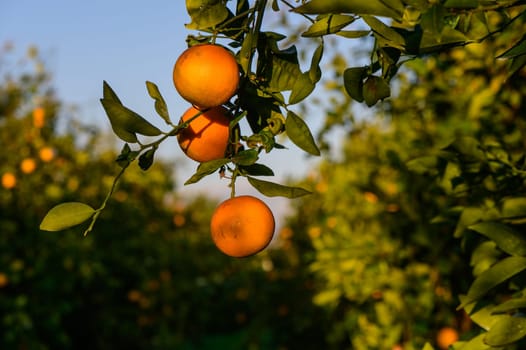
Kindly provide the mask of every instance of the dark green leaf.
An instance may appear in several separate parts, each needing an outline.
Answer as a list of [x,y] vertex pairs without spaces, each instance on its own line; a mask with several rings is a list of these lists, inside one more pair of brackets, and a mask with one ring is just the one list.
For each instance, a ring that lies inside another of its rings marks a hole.
[[466,298],[457,309],[461,309],[468,304],[478,300],[485,295],[488,291],[522,271],[526,268],[526,257],[521,257],[511,256],[500,261],[484,272],[478,277],[475,280],[469,288]]
[[156,148],[151,148],[145,152],[140,155],[138,162],[139,167],[143,170],[145,171],[149,169],[153,163],[154,159],[154,153],[155,155]]
[[229,11],[224,0],[186,0],[186,5],[187,11],[192,21],[186,27],[193,30],[203,30],[211,28],[223,22],[229,15]]
[[335,33],[339,31],[355,20],[355,17],[347,15],[330,14],[328,15],[322,16],[315,22],[304,32],[300,35],[303,37],[315,37],[322,36]]
[[246,34],[244,39],[238,56],[239,58],[239,63],[243,72],[246,73],[250,72],[251,68],[249,66],[251,57],[256,47],[257,43],[252,32]]
[[139,152],[137,151],[132,151],[128,144],[126,143],[125,143],[122,150],[121,149],[121,153],[117,156],[116,161],[119,165],[119,166],[123,167],[127,166],[135,159]]
[[517,56],[511,59],[511,63],[508,69],[508,79],[511,77],[520,70],[526,65],[526,54],[524,55]]
[[58,231],[75,226],[82,223],[92,217],[96,211],[90,206],[86,204],[78,202],[66,202],[53,207],[46,215],[40,225],[40,229],[46,231]]
[[382,78],[377,76],[369,76],[364,83],[363,88],[363,95],[365,103],[370,107],[377,103],[379,101],[390,96],[390,87],[388,83]]
[[444,18],[447,14],[445,9],[442,4],[438,3],[429,8],[427,11],[422,14],[421,22],[420,22],[423,30],[436,35],[440,35],[445,25]]
[[491,346],[498,347],[507,345],[515,342],[526,336],[526,318],[523,317],[507,316],[500,320],[490,328],[484,339],[485,343]]
[[347,13],[361,15],[369,14],[370,15],[389,17],[395,19],[400,20],[403,13],[390,7],[380,0],[370,0],[366,1],[360,0],[312,0],[292,10],[299,13],[311,14]]
[[503,218],[507,218],[526,217],[526,197],[509,197],[511,198],[506,198],[502,201],[501,208],[501,214]]
[[199,164],[195,173],[183,184],[186,185],[195,183],[199,181],[204,177],[213,173],[226,164],[230,162],[230,160],[226,158],[214,160]]
[[287,134],[292,142],[300,148],[308,153],[318,156],[321,154],[310,131],[306,123],[298,116],[293,112],[289,111],[286,118],[285,127]]
[[467,227],[474,224],[478,222],[483,218],[485,213],[483,209],[476,207],[467,207],[463,209],[459,219],[454,233],[454,237],[458,238],[462,236],[463,233]]
[[511,255],[520,256],[526,256],[526,240],[522,232],[517,231],[507,225],[496,222],[480,222],[469,226],[468,228],[485,236],[494,241],[501,250]]
[[279,196],[290,198],[295,198],[303,196],[312,193],[305,189],[298,187],[291,187],[278,184],[271,182],[260,180],[249,176],[247,178],[250,184],[255,188],[261,193],[265,195],[270,197]]
[[248,149],[242,151],[238,153],[232,157],[232,162],[236,164],[244,166],[248,166],[254,164],[259,158],[259,153],[257,149]]
[[406,162],[406,167],[411,171],[420,174],[429,174],[434,175],[438,173],[437,166],[438,168],[439,161],[437,157],[438,156],[428,155],[412,159]]
[[344,72],[343,79],[344,77],[344,87],[349,96],[355,100],[359,102],[363,102],[363,83],[367,73],[367,67],[353,67],[351,68],[347,68]]
[[274,176],[274,173],[272,169],[262,164],[256,163],[246,166],[240,166],[240,168],[244,175],[259,176]]
[[103,98],[107,100],[111,100],[121,104],[121,102],[117,95],[106,81],[103,81]]
[[515,298],[506,301],[501,304],[498,305],[492,309],[492,314],[506,313],[508,312],[515,311],[519,309],[526,309],[526,298]]
[[172,125],[171,120],[170,120],[166,103],[159,90],[156,84],[148,81],[146,83],[148,93],[155,101],[155,106],[154,104],[155,109],[159,116],[163,118],[167,124]]
[[478,0],[446,0],[445,4],[444,2],[444,7],[448,8],[463,9],[477,8],[478,6]]
[[137,142],[137,139],[135,135],[137,133],[147,136],[156,136],[161,134],[160,130],[151,124],[142,117],[136,113],[115,101],[113,100],[101,99],[102,104],[110,121],[113,130],[117,136],[127,142]]

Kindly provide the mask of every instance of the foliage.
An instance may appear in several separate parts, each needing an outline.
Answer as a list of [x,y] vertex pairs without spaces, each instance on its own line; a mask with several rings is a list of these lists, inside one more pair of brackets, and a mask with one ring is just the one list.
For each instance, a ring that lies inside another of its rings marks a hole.
[[[0,349],[215,349],[219,348],[242,349],[250,348],[273,349],[280,347],[323,348],[323,327],[316,324],[324,318],[323,311],[309,303],[313,290],[309,283],[310,274],[283,251],[264,253],[249,260],[233,260],[218,252],[210,238],[209,221],[216,203],[206,198],[181,199],[173,191],[173,165],[160,159],[146,173],[137,167],[130,168],[114,190],[113,199],[98,220],[98,234],[81,237],[72,229],[59,233],[38,231],[38,225],[50,204],[78,200],[89,203],[104,200],[106,190],[113,185],[112,174],[121,167],[114,161],[119,155],[109,145],[108,138],[92,127],[58,117],[69,113],[54,94],[48,73],[33,68],[32,63],[41,64],[38,57],[27,59],[22,72],[7,70],[0,84],[0,135],[3,151],[0,155],[0,176],[8,172],[16,175],[16,186],[0,189]],[[45,109],[44,124],[33,124],[32,112],[37,106]],[[21,163],[28,158],[36,160],[36,167],[30,172],[22,171]],[[45,161],[39,155],[41,148],[52,148],[54,157]],[[5,55],[2,62],[8,67],[14,59]]]

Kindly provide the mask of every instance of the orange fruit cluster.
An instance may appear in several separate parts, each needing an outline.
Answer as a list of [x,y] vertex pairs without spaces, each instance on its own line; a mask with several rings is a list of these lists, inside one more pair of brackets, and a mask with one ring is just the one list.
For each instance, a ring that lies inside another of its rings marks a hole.
[[[224,47],[213,44],[199,44],[186,49],[176,61],[173,71],[173,79],[175,87],[179,94],[192,105],[182,116],[179,124],[181,128],[176,136],[180,147],[189,158],[198,162],[206,162],[226,157],[231,135],[230,113],[223,105],[233,97],[237,90],[239,82],[239,70],[235,56]],[[217,248],[226,255],[239,258],[253,255],[261,251],[269,245],[274,234],[275,222],[272,210],[261,200],[252,196],[237,196],[226,200],[217,207],[212,216],[210,226],[212,239]]]

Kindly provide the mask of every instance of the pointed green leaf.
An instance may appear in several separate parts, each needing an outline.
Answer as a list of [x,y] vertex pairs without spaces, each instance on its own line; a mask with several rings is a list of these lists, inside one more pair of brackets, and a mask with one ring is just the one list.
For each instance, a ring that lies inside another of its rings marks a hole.
[[107,100],[111,100],[121,104],[121,102],[117,95],[106,81],[103,81],[103,98]]
[[321,78],[322,73],[319,64],[322,58],[323,54],[323,44],[322,42],[315,50],[311,60],[311,65],[308,73],[310,79],[313,84],[317,83]]
[[328,15],[320,16],[306,31],[301,34],[302,37],[315,37],[327,35],[336,33],[351,23],[355,21],[355,17],[347,15],[333,14]]
[[240,170],[242,171],[244,175],[259,176],[274,176],[274,173],[272,169],[262,164],[256,163],[246,166],[240,166]]
[[523,234],[524,233],[515,230],[509,226],[498,222],[480,222],[473,225],[468,226],[468,228],[485,236],[494,241],[501,250],[511,255],[520,256],[526,256],[526,239]]
[[292,142],[305,151],[313,155],[319,156],[320,152],[310,131],[306,123],[298,116],[293,112],[289,111],[286,118],[285,127],[287,134]]
[[[469,316],[471,320],[484,330],[488,330],[496,323],[502,318],[502,315],[495,315],[492,313],[494,306],[492,304],[481,306],[474,302],[466,304],[464,310]],[[463,303],[467,300],[467,296],[463,295],[459,295],[460,302]]]
[[248,32],[243,41],[238,57],[238,61],[242,69],[242,73],[249,73],[252,67],[249,67],[250,61],[251,56],[256,47],[257,43],[254,36],[252,32]]
[[344,87],[349,96],[358,102],[363,102],[363,82],[366,77],[367,73],[367,67],[353,67],[351,68],[347,68],[344,72],[343,79],[344,77]]
[[506,198],[502,201],[501,208],[501,214],[503,218],[507,218],[526,217],[526,197],[509,197],[511,198]]
[[40,225],[40,229],[46,231],[59,231],[82,223],[92,217],[96,211],[90,206],[86,204],[78,202],[65,202],[67,203],[62,203],[52,208],[45,216]]
[[151,82],[147,81],[146,84],[148,93],[155,101],[154,107],[159,116],[163,118],[167,124],[172,125],[171,121],[169,117],[167,105],[158,88],[157,85]]
[[440,35],[444,27],[445,23],[445,17],[447,13],[443,5],[438,3],[431,7],[426,11],[422,15],[420,23],[423,30],[436,35]]
[[402,16],[403,10],[401,13],[398,8],[396,10],[386,4],[380,0],[370,0],[366,1],[360,0],[312,0],[300,6],[293,10],[295,12],[307,14],[345,13],[361,15],[367,14],[372,15],[387,17],[400,20]]
[[211,28],[223,22],[229,15],[229,11],[224,0],[186,0],[186,5],[187,11],[192,20],[190,24],[186,24],[186,28],[194,30],[203,30]]
[[480,221],[484,216],[484,210],[480,208],[476,207],[467,207],[463,209],[463,210],[458,221],[454,234],[454,238],[460,238],[467,227]]
[[195,183],[199,181],[204,177],[213,173],[226,164],[230,162],[230,160],[226,158],[219,159],[210,161],[199,164],[196,171],[184,184],[185,185],[191,184]]
[[361,17],[366,23],[372,29],[374,34],[377,39],[382,44],[379,46],[387,46],[397,48],[403,50],[405,45],[405,41],[404,37],[395,30],[391,28],[373,16],[368,16],[366,15]]
[[244,166],[248,166],[254,164],[259,158],[259,153],[257,149],[248,149],[240,152],[235,155],[231,159],[233,163]]
[[337,31],[336,35],[351,39],[364,37],[371,33],[371,31],[369,30],[342,30],[338,32]]
[[429,343],[427,341],[422,349],[423,350],[434,350],[433,346]]
[[526,268],[526,257],[519,257],[511,256],[500,261],[484,272],[478,277],[475,280],[469,288],[466,298],[457,309],[461,309],[466,305],[481,298],[482,297],[493,288],[512,277]]
[[510,316],[506,316],[500,320],[490,328],[484,339],[485,343],[491,346],[498,347],[507,345],[515,342],[523,338],[526,334],[526,318],[522,317]]
[[138,114],[113,100],[101,99],[102,104],[110,121],[113,130],[117,136],[127,142],[137,142],[135,134],[138,133],[147,136],[157,136],[161,134],[160,130],[151,124]]
[[370,107],[377,103],[377,102],[386,98],[390,96],[390,87],[388,83],[382,78],[377,76],[369,76],[364,83],[363,88],[363,95],[365,103]]
[[492,309],[492,314],[506,313],[520,309],[526,309],[526,298],[513,298],[515,299],[510,299],[498,305]]
[[[488,350],[492,349],[494,350],[496,349],[488,345],[484,342],[485,333],[481,334],[476,336],[477,337],[472,338],[461,346],[462,347],[458,347],[458,350]],[[457,347],[454,348],[457,349]]]
[[262,194],[270,197],[279,196],[290,198],[295,198],[303,196],[312,193],[305,189],[298,187],[290,187],[275,183],[257,179],[249,176],[247,178],[250,184],[255,188]]

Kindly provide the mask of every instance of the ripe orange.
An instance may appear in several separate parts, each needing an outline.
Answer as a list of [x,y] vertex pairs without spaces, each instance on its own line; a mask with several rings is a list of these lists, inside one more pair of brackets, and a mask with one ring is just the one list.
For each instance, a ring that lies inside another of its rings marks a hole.
[[257,198],[252,196],[238,196],[226,200],[219,205],[214,212],[211,219],[211,235],[214,242],[218,249],[227,255],[234,257],[245,257],[256,254],[268,246],[273,236],[275,227],[275,222],[273,214],[270,209],[264,202]]
[[12,173],[11,172],[7,172],[3,174],[1,180],[2,186],[7,189],[11,189],[15,187],[17,182],[16,176]]
[[35,171],[36,167],[36,163],[34,159],[32,158],[24,158],[20,164],[20,167],[21,171],[25,174],[29,174]]
[[221,46],[212,44],[201,44],[190,47],[181,54],[174,65],[173,76],[174,85],[179,94],[186,100],[195,106],[200,109],[204,109],[221,105],[227,101],[233,96],[237,89],[239,81],[239,69],[235,58],[231,52]]
[[45,112],[44,108],[40,107],[36,107],[33,111],[33,123],[34,127],[38,128],[42,128],[44,126],[45,120]]
[[[183,129],[178,133],[177,138],[180,146],[184,153],[190,158],[199,162],[204,162],[225,157],[225,153],[229,142],[229,125],[230,119],[227,111],[224,107],[220,106],[209,109],[190,122],[188,127]],[[184,113],[180,122],[184,122],[190,119],[200,112],[197,108],[191,107]]]
[[454,328],[450,327],[445,327],[441,329],[440,329],[436,337],[438,347],[443,350],[448,349],[451,344],[455,343],[458,339],[458,333]]
[[55,154],[53,148],[49,147],[44,147],[39,150],[39,156],[42,161],[47,162],[51,161],[54,158]]

